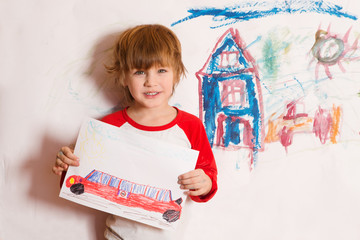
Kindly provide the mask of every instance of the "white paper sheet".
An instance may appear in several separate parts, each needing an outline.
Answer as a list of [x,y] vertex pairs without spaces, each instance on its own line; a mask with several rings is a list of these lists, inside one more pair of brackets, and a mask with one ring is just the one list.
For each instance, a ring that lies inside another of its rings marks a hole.
[[[166,229],[174,229],[181,218],[181,213],[185,203],[186,196],[176,183],[179,175],[194,169],[199,152],[138,134],[130,133],[126,130],[90,118],[85,120],[81,127],[74,152],[80,159],[80,167],[70,167],[67,173],[59,196],[86,206],[144,223],[156,227]],[[181,204],[178,204],[180,198]]]

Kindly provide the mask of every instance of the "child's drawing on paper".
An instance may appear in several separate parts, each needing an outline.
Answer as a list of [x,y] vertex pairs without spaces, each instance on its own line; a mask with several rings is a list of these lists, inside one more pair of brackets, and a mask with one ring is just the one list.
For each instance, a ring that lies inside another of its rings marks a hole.
[[[177,224],[181,219],[181,214],[184,207],[186,196],[172,177],[194,168],[198,155],[197,151],[181,147],[144,136],[128,132],[128,131],[102,122],[94,119],[87,119],[81,127],[75,150],[75,154],[81,158],[81,166],[69,168],[59,196],[80,204],[163,229],[176,228]],[[89,158],[89,153],[93,153],[94,146],[98,151]]]
[[108,174],[97,170],[93,170],[85,177],[74,175],[68,177],[65,183],[72,193],[79,195],[85,192],[99,196],[115,203],[129,207],[140,208],[149,211],[161,213],[164,220],[168,222],[176,222],[180,217],[182,207],[180,206],[183,201],[181,197],[174,201],[172,198],[171,190],[158,188],[142,184],[134,183]]

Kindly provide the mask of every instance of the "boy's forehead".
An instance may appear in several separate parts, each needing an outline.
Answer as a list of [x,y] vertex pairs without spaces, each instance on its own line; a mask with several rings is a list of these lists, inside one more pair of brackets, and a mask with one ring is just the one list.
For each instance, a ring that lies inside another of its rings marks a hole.
[[129,67],[132,69],[143,69],[147,70],[145,69],[156,68],[173,68],[171,69],[175,68],[170,63],[166,62],[152,62],[154,63],[146,64],[141,64],[137,65],[135,64]]

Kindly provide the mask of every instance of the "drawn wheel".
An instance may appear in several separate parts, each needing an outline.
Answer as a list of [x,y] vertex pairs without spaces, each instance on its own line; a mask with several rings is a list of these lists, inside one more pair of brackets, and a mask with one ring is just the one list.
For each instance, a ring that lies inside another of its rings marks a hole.
[[70,191],[75,194],[78,195],[82,194],[83,192],[84,194],[84,185],[80,183],[76,183],[78,184],[75,184],[70,187]]
[[173,222],[177,221],[180,217],[180,212],[175,210],[167,210],[163,215],[163,219],[164,219],[168,222]]

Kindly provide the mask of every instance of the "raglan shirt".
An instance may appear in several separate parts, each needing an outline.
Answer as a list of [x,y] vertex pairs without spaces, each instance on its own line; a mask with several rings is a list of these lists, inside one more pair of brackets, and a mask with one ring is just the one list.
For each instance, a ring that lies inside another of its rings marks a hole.
[[[202,169],[209,176],[212,181],[212,187],[210,191],[207,195],[202,197],[196,196],[191,196],[191,199],[196,202],[205,202],[211,199],[215,194],[217,190],[217,169],[214,157],[203,125],[200,119],[193,115],[176,108],[177,112],[176,118],[168,124],[161,126],[146,126],[138,124],[129,117],[125,109],[111,114],[104,117],[101,121],[119,127],[121,127],[133,132],[151,137],[181,146],[190,148],[199,151],[199,153],[195,169]],[[140,224],[114,216],[110,216],[107,221],[108,228],[104,235],[110,239],[117,239],[108,231],[115,232],[125,239],[138,239],[135,235],[139,235],[139,240],[145,232],[149,233],[149,227],[142,226],[148,230],[143,233],[137,229],[130,229],[133,228],[138,228]],[[159,232],[155,228],[154,232]],[[148,239],[152,238],[148,235]]]

